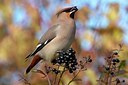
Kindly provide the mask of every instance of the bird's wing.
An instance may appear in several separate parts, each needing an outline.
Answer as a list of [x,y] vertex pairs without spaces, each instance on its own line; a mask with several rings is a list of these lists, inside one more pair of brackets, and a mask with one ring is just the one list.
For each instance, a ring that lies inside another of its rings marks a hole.
[[32,56],[33,56],[39,51],[47,44],[56,37],[56,33],[55,30],[58,26],[59,25],[55,25],[51,27],[41,38],[38,45],[36,47],[34,51],[28,55],[25,59],[27,59]]

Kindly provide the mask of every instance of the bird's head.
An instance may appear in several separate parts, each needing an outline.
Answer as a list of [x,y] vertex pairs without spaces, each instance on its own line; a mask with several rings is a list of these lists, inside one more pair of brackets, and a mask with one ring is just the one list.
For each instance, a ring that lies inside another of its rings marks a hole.
[[78,10],[76,6],[71,7],[65,8],[61,10],[57,13],[57,17],[59,17],[62,13],[66,13],[67,15],[68,16],[72,18],[74,18],[74,15],[77,10]]

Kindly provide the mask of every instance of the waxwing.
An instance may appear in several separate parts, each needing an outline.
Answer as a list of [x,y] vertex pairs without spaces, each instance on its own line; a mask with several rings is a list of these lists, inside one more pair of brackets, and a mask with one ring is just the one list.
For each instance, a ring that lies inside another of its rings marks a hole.
[[72,7],[65,8],[61,10],[56,14],[57,19],[56,21],[51,28],[49,28],[47,32],[42,36],[38,44],[33,52],[29,54],[26,58],[27,60],[29,57],[33,57],[31,64],[29,65],[26,71],[26,73],[29,73],[32,68],[41,60],[42,60],[50,62],[54,59],[58,57],[57,54],[56,56],[57,51],[65,50],[69,49],[75,37],[76,27],[74,19],[74,16],[77,10],[78,10],[76,6]]

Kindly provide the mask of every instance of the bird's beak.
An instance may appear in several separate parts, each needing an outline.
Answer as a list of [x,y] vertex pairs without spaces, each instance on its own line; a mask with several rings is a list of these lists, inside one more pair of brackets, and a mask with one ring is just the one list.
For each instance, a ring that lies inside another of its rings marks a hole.
[[78,10],[77,6],[75,6],[71,8],[71,12],[72,11],[76,12]]

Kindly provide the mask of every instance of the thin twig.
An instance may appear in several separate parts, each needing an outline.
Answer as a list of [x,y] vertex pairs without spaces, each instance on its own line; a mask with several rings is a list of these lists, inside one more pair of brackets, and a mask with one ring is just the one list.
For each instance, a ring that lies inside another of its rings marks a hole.
[[45,76],[41,78],[47,77],[48,83],[50,85],[52,85],[50,80],[48,74],[42,70],[39,70],[37,69],[32,72],[40,73],[44,75]]
[[112,81],[112,76],[110,76],[108,83],[108,85],[111,85]]
[[73,80],[74,82],[74,80],[80,72],[80,69],[78,72],[74,77],[75,78],[71,78],[73,79],[66,85],[69,85]]
[[19,76],[22,78],[18,80],[20,81],[23,80],[23,82],[27,85],[31,85],[31,83],[29,83],[27,79],[23,78],[25,77],[23,76],[19,74]]
[[51,85],[52,85],[50,80],[48,76],[47,74],[47,76],[48,84]]
[[60,82],[63,74],[64,74],[65,70],[65,65],[64,67],[59,79],[58,84],[59,85]]
[[[56,81],[58,73],[57,75],[56,73],[54,83],[52,84],[56,85]],[[57,70],[59,70],[59,66],[60,68],[59,64]]]
[[48,84],[51,85],[52,85],[48,75],[47,73],[43,72],[46,76],[48,81]]
[[50,80],[48,74],[44,72],[47,77],[48,83],[50,85],[52,85]]
[[106,80],[105,84],[108,85],[108,84],[110,80],[109,79],[111,70],[112,72],[111,66],[112,68],[112,63],[111,62],[113,58],[113,54],[112,53],[110,61],[108,61],[108,63],[110,70],[108,74],[107,72],[107,77],[104,79]]

